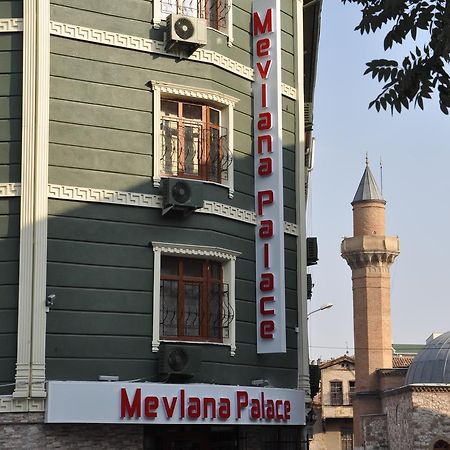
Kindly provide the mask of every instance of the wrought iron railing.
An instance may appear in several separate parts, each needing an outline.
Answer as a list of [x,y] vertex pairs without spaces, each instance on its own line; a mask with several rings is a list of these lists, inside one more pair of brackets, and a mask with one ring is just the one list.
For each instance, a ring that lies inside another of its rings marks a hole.
[[161,168],[164,175],[192,178],[197,178],[208,181],[221,182],[228,180],[228,170],[232,161],[232,156],[228,148],[227,129],[223,127],[211,126],[201,122],[182,119],[163,118],[161,124]]
[[222,31],[226,29],[227,25],[227,15],[230,7],[229,4],[229,0],[161,0],[161,13],[165,15],[172,14],[178,14],[206,19],[209,27]]
[[[193,338],[202,338],[219,341],[229,337],[230,325],[234,318],[234,311],[229,301],[229,286],[225,283],[186,282],[182,283],[176,280],[161,280],[160,289],[160,330],[161,336],[168,337]],[[182,301],[179,300],[182,295]]]

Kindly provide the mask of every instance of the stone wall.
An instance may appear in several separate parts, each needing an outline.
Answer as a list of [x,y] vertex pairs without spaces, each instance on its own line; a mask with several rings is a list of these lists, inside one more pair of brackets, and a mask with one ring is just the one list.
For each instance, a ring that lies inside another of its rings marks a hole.
[[29,414],[0,414],[0,449],[17,450],[24,449],[28,450],[57,449],[69,450],[74,449],[97,450],[110,449],[115,450],[130,449],[143,449],[143,427],[138,425],[125,426],[121,425],[79,424],[43,424],[43,413],[31,413]]
[[[385,414],[372,414],[374,415],[362,416],[361,418],[363,431],[364,441],[364,446],[365,450],[375,450],[388,449],[390,448],[387,440],[387,422]],[[390,447],[395,448],[397,447]]]

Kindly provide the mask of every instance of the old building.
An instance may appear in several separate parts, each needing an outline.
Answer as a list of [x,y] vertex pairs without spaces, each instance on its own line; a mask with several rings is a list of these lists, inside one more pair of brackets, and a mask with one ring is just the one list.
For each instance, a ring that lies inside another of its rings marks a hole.
[[296,448],[303,439],[309,386],[306,317],[305,191],[311,154],[313,97],[321,2],[216,0],[3,0],[0,9],[0,448],[78,448],[219,449]]
[[354,315],[355,377],[356,384],[353,405],[354,449],[374,449],[419,450],[449,448],[450,442],[450,333],[433,334],[425,347],[413,358],[414,350],[409,346],[398,346],[393,356],[392,347],[390,305],[390,280],[389,269],[399,252],[399,238],[385,235],[384,220],[385,203],[366,160],[366,167],[352,204],[354,228],[353,237],[344,239],[341,246],[342,256],[352,269]]

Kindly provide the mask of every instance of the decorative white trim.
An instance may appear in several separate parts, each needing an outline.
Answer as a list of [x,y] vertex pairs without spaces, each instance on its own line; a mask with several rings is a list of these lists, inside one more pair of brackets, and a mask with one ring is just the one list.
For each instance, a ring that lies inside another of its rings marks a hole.
[[32,398],[46,397],[45,382],[45,364],[46,324],[46,307],[45,302],[47,286],[47,240],[48,218],[48,169],[49,147],[49,109],[50,87],[50,0],[42,0],[36,3],[36,54],[36,109],[35,118],[36,122],[35,151],[35,170],[34,229],[33,294],[32,350],[31,357],[31,386],[30,393]]
[[[129,49],[142,52],[161,54],[170,57],[177,57],[174,55],[166,52],[164,42],[140,37],[75,25],[51,21],[50,24],[50,34],[72,39]],[[252,68],[211,50],[200,48],[188,58],[191,60],[211,64],[253,82],[254,77],[254,73]],[[282,82],[281,88],[284,95],[295,100],[296,96],[296,89]]]
[[[234,111],[234,106],[240,99],[208,89],[191,87],[159,81],[151,80],[149,83],[153,91],[153,183],[154,187],[159,187],[161,183],[161,138],[159,133],[161,121],[161,93],[168,97],[185,98],[193,98],[211,102],[221,111],[221,119],[224,126],[228,131],[228,141],[229,149],[234,155],[234,119],[233,115]],[[233,198],[234,194],[234,159],[232,155],[231,163],[227,169],[228,173],[228,178],[219,185],[228,187],[229,192],[229,198]]]
[[45,412],[45,399],[41,399],[15,398],[12,396],[0,396],[0,413],[15,413],[38,412]]
[[20,193],[21,187],[20,183],[0,183],[0,197],[16,197],[20,196]]
[[[210,258],[222,262],[224,282],[228,284],[229,290],[229,303],[232,310],[236,312],[235,301],[235,263],[236,259],[241,253],[236,251],[215,247],[186,244],[152,242],[154,254],[154,266],[153,270],[154,274],[153,297],[153,325],[152,352],[158,352],[160,344],[165,339],[160,339],[160,285],[161,263],[161,255],[186,255],[195,258]],[[235,331],[236,315],[230,324],[229,337],[223,340],[222,345],[230,346],[230,355],[235,357],[236,347],[236,335]],[[208,342],[201,342],[204,344]]]
[[21,398],[28,398],[30,394],[31,384],[32,315],[33,301],[34,227],[35,172],[36,122],[36,94],[37,46],[37,36],[36,32],[37,12],[34,0],[24,0],[23,5],[24,10],[23,27],[23,64],[22,113],[21,186],[20,229],[19,260],[19,278],[17,348],[16,367],[14,397]]
[[21,18],[1,18],[0,21],[0,33],[3,32],[19,32],[23,31],[23,19]]

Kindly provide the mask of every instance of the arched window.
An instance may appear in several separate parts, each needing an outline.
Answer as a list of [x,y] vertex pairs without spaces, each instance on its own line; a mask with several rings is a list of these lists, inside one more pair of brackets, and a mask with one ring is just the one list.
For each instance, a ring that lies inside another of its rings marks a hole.
[[446,449],[450,449],[450,444],[447,442],[443,440],[439,440],[434,444],[433,449],[441,449],[439,450]]

